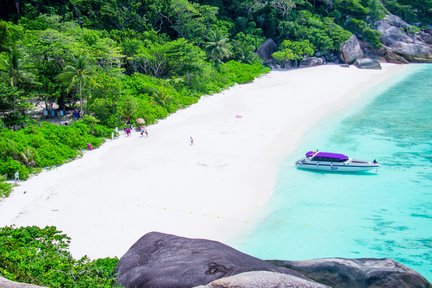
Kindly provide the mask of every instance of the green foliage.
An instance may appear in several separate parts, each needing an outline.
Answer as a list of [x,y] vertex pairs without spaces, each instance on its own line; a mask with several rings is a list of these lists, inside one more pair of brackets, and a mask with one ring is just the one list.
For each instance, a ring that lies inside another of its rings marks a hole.
[[296,41],[284,40],[281,44],[278,51],[271,55],[278,61],[283,62],[290,60],[294,61],[297,63],[307,56],[312,56],[314,53],[314,46],[307,40],[300,41]]
[[250,65],[243,63],[235,61],[230,61],[223,64],[220,69],[220,73],[226,80],[226,86],[230,86],[236,83],[241,84],[250,82],[254,80],[257,76],[270,71],[270,69],[262,66],[260,62],[255,62]]
[[316,50],[325,53],[334,52],[338,51],[342,43],[350,38],[352,34],[335,23],[332,18],[326,17],[321,17],[306,10],[302,10],[297,13],[296,21],[286,21],[280,22],[279,30],[281,31],[281,35],[287,38],[293,39],[306,40],[313,44]]
[[380,35],[380,32],[369,27],[369,26],[365,21],[352,18],[347,21],[347,27],[352,31],[358,35],[360,39],[362,39],[371,44],[374,48],[378,48],[382,46],[382,45],[379,39]]
[[368,8],[362,5],[361,0],[335,0],[334,3],[336,10],[341,14],[345,16],[349,16],[348,15],[359,18],[365,17],[368,13]]
[[26,180],[29,176],[29,171],[25,165],[16,160],[12,159],[12,157],[9,157],[5,159],[0,163],[0,170],[2,174],[7,176],[9,178],[13,178],[16,172],[20,173],[19,174],[20,179]]
[[113,287],[115,280],[115,267],[119,260],[115,258],[105,258],[92,261],[86,257],[78,259],[74,259],[68,250],[69,248],[70,238],[52,226],[48,226],[44,228],[33,226],[31,227],[4,227],[0,228],[0,274],[10,280],[52,287]]
[[87,56],[81,56],[76,59],[74,65],[69,65],[64,68],[63,72],[56,77],[60,82],[65,83],[69,92],[73,88],[77,88],[80,100],[80,110],[83,111],[83,105],[85,96],[83,96],[83,92],[87,85],[96,85],[93,79],[94,73],[94,68]]
[[203,39],[203,35],[207,35],[211,30],[212,24],[217,21],[217,8],[206,5],[200,5],[196,3],[191,3],[186,0],[176,0],[171,2],[168,16],[173,24],[173,29],[177,32],[179,37],[187,39],[196,44],[201,44]]
[[93,147],[98,147],[104,142],[103,138],[109,137],[112,130],[97,124],[97,120],[93,117],[87,116],[82,120],[74,123],[69,126],[60,126],[48,123],[42,123],[39,125],[30,125],[23,129],[16,131],[12,131],[8,129],[0,129],[0,175],[6,175],[11,179],[18,170],[21,179],[27,179],[30,173],[35,172],[42,168],[61,164],[69,160],[74,158],[80,154],[79,150],[86,149],[87,143],[91,143]]
[[218,66],[224,59],[228,59],[232,54],[231,50],[231,46],[228,41],[229,41],[228,37],[220,32],[212,32],[207,36],[207,40],[204,46],[206,50],[209,59]]
[[12,188],[13,185],[11,184],[6,182],[6,176],[2,175],[0,175],[0,199],[4,197],[8,197],[11,192]]
[[258,36],[247,34],[240,32],[235,36],[232,47],[234,58],[244,63],[248,63],[250,64],[255,62],[259,60],[258,56],[255,52],[260,45],[264,42],[263,38]]
[[420,26],[432,25],[432,0],[384,0],[383,2],[385,6],[390,12],[399,16],[406,21],[413,24],[420,24]]

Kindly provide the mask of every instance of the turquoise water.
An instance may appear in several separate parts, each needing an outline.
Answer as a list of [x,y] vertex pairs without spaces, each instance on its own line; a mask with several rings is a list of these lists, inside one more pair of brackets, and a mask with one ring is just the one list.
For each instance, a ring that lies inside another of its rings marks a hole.
[[[378,95],[371,103],[339,123],[320,127],[310,133],[295,157],[287,159],[281,170],[275,191],[263,219],[254,230],[235,246],[242,251],[264,259],[283,259],[296,260],[327,257],[363,257],[392,258],[418,271],[430,281],[432,280],[432,65],[415,66],[415,71]],[[301,171],[292,166],[294,162],[306,152],[317,148],[323,151],[339,152],[369,161],[376,158],[382,166],[377,173],[344,174]]]

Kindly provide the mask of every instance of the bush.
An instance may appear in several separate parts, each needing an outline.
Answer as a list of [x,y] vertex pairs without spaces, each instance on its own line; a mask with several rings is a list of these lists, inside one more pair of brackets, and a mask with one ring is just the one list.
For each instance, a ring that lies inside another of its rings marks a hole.
[[13,185],[4,181],[6,181],[6,176],[0,175],[0,198],[9,196],[10,193]]
[[380,35],[381,35],[380,32],[369,27],[369,26],[365,21],[353,18],[351,18],[347,21],[346,25],[348,29],[359,36],[359,38],[364,40],[370,44],[375,48],[380,48],[382,45],[379,39]]
[[92,261],[86,257],[78,259],[74,259],[69,251],[70,238],[52,226],[48,226],[44,228],[34,226],[30,227],[4,227],[0,228],[0,274],[11,280],[16,281],[52,287],[113,287],[115,280],[115,268],[118,262],[117,258],[105,258]]
[[15,160],[10,157],[0,162],[0,174],[5,175],[9,178],[14,178],[15,173],[18,172],[19,174],[19,178],[22,180],[28,179],[29,175],[29,170],[26,166]]
[[20,175],[20,179],[27,179],[30,173],[35,172],[43,168],[62,164],[80,155],[80,150],[87,148],[88,142],[94,147],[98,147],[103,143],[104,139],[111,136],[112,130],[103,126],[99,125],[94,117],[88,116],[81,120],[76,122],[69,126],[61,126],[48,123],[42,123],[39,125],[30,125],[23,129],[16,131],[12,131],[8,129],[0,129],[0,175],[7,175],[8,178],[13,178],[14,174],[18,171]]

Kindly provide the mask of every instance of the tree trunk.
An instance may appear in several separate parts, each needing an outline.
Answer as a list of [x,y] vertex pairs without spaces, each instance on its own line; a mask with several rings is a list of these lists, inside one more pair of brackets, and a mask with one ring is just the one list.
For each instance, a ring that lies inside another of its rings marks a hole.
[[20,2],[19,0],[15,0],[15,4],[17,12],[17,17],[19,20],[20,16],[20,5],[19,1]]
[[82,114],[83,110],[83,106],[82,91],[82,81],[80,81],[79,87],[80,103],[80,111]]

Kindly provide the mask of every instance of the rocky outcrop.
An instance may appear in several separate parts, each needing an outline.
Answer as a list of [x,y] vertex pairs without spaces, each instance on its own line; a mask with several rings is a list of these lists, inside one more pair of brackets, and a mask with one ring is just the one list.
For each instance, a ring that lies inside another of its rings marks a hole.
[[430,43],[431,39],[426,31],[415,33],[415,28],[410,25],[395,15],[387,15],[384,19],[376,22],[376,27],[379,32],[381,32],[380,40],[383,44],[384,54],[388,56],[385,58],[391,62],[397,62],[396,59],[391,58],[392,54],[398,55],[409,62],[432,62],[432,47]]
[[431,45],[432,43],[432,31],[428,30],[424,30],[426,31],[420,31],[419,33],[419,37],[427,44]]
[[421,288],[432,288],[431,284],[418,273],[390,259],[344,259],[340,258],[303,261],[264,261],[242,253],[226,245],[213,241],[201,239],[191,239],[162,233],[152,232],[141,237],[127,252],[120,260],[117,269],[118,275],[117,282],[127,288],[132,287],[153,288],[182,288],[200,286],[210,288],[237,287],[275,287],[323,288],[327,286],[337,288],[388,288],[393,287],[406,288],[410,287]]
[[299,67],[302,68],[312,67],[321,65],[325,64],[325,62],[323,58],[317,57],[305,57],[300,63]]
[[343,62],[348,64],[352,64],[355,60],[363,57],[363,53],[360,47],[359,41],[355,35],[352,35],[352,37],[342,44],[339,51],[340,53],[340,57]]
[[249,288],[254,287],[277,288],[290,288],[294,287],[299,288],[331,288],[328,286],[324,285],[297,277],[290,275],[280,273],[263,271],[258,271],[254,272],[247,272],[232,276],[216,280],[204,286],[199,286],[195,288]]
[[354,63],[355,66],[360,69],[382,69],[382,68],[379,61],[374,59],[368,58],[364,58],[360,59],[357,59]]
[[0,287],[3,288],[43,288],[45,287],[22,283],[16,282],[14,282],[0,276]]
[[267,39],[257,50],[256,53],[263,59],[265,63],[268,63],[272,61],[272,54],[277,51],[277,46],[275,42],[271,39]]
[[126,287],[188,288],[207,284],[217,279],[230,276],[249,271],[273,271],[302,277],[301,274],[242,253],[230,247],[218,242],[201,239],[190,239],[162,233],[152,232],[141,237],[121,258],[117,267],[118,275],[118,283]]
[[431,288],[432,286],[426,279],[416,272],[393,260],[389,259],[372,259],[368,258],[358,259],[328,258],[330,259],[321,259],[305,261],[270,261],[271,263],[295,270],[320,283],[336,288],[343,288],[347,287],[356,288],[392,288],[396,287],[401,288]]

